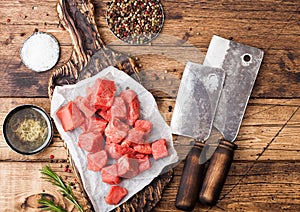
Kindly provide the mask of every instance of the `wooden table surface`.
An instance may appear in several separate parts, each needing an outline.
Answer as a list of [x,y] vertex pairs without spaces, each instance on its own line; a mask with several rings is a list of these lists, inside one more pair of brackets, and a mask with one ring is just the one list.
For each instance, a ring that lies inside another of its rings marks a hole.
[[[281,211],[285,210],[300,211],[300,113],[299,109],[300,103],[300,1],[296,0],[249,0],[245,1],[161,0],[164,7],[165,17],[164,27],[157,41],[153,41],[151,48],[163,49],[175,57],[171,60],[169,55],[153,53],[138,55],[141,68],[147,76],[142,83],[154,94],[164,118],[169,124],[175,100],[175,96],[185,62],[180,60],[179,45],[189,52],[187,56],[201,60],[206,53],[210,40],[214,34],[265,50],[265,56],[236,142],[238,149],[235,153],[234,161],[217,205],[211,208],[197,204],[195,211]],[[42,73],[35,73],[22,64],[19,54],[20,48],[25,39],[35,31],[49,32],[58,39],[61,49],[60,59],[55,68],[62,66],[70,58],[73,48],[71,38],[67,32],[61,28],[56,11],[56,0],[1,0],[0,11],[0,80],[1,84],[0,95],[0,121],[2,122],[7,112],[17,105],[29,103],[39,105],[49,112],[51,107],[47,92],[48,80],[53,70]],[[32,156],[22,156],[10,150],[1,136],[0,145],[0,211],[38,211],[36,200],[43,194],[53,195],[60,203],[73,210],[63,199],[54,187],[40,179],[39,169],[50,162],[49,155],[55,155],[55,160],[50,164],[66,181],[73,182],[75,177],[74,173],[67,173],[63,171],[68,164],[67,154],[59,135],[56,131],[51,145],[42,153]],[[174,169],[174,178],[164,192],[162,199],[154,211],[176,211],[174,204],[183,164],[183,162]],[[106,27],[105,17],[106,1],[94,0],[97,25],[104,42],[118,48],[117,40]],[[178,45],[166,45],[162,40],[169,37],[180,40]],[[78,185],[75,193],[84,205]],[[173,90],[170,95],[160,91]]]

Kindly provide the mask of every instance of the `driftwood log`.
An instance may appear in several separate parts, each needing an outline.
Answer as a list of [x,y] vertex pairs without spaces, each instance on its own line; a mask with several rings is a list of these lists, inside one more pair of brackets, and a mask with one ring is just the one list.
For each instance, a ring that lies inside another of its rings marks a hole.
[[[100,71],[109,66],[114,66],[138,80],[138,68],[136,62],[131,58],[118,52],[112,50],[105,46],[105,44],[101,38],[95,22],[93,4],[88,0],[59,0],[57,7],[58,16],[62,25],[70,34],[74,47],[72,55],[68,62],[61,67],[55,70],[50,78],[48,90],[49,96],[51,98],[55,86],[60,85],[73,84],[81,80],[92,76],[96,74]],[[149,185],[139,192],[125,203],[114,210],[117,211],[150,211],[159,201],[161,199],[163,190],[167,184],[171,181],[173,172],[172,170],[154,179]],[[81,185],[82,190],[84,191],[79,174],[70,157],[70,162],[74,169]],[[86,194],[84,195],[86,199],[90,202]]]

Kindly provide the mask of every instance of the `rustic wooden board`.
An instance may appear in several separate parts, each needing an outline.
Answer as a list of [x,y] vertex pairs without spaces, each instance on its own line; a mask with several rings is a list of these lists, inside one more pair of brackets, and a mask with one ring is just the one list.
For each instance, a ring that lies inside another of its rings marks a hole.
[[[248,162],[244,161],[234,161],[232,167],[221,195],[221,199],[216,206],[212,208],[204,207],[198,204],[195,211],[205,210],[216,211],[230,211],[234,210],[241,211],[280,211],[285,210],[296,211],[300,211],[300,202],[299,198],[300,186],[299,182],[300,180],[299,171],[300,165],[299,161],[294,162],[284,161],[271,162],[267,161]],[[38,171],[41,167],[48,164],[47,162],[38,162],[34,163],[22,162],[5,162],[1,161],[0,166],[2,171],[0,177],[1,182],[7,182],[1,186],[1,191],[6,193],[0,196],[0,204],[2,207],[2,211],[38,211],[36,201],[40,194],[48,195],[56,199],[59,203],[68,207],[71,212],[72,207],[63,199],[53,186],[46,182],[39,179],[40,175]],[[176,168],[172,183],[167,187],[159,204],[153,211],[178,211],[175,207],[175,198],[183,166],[183,162]],[[50,165],[65,180],[69,182],[74,182],[74,174],[64,172],[64,168],[69,163],[63,162],[51,163]],[[77,183],[75,183],[75,193],[78,198],[82,195]],[[21,181],[22,183],[17,184],[12,182]],[[80,197],[80,201],[84,201],[84,199]]]
[[[1,211],[38,211],[39,205],[37,202],[42,196],[48,197],[56,201],[65,208],[69,211],[75,211],[74,206],[69,203],[60,193],[57,188],[52,185],[44,180],[40,179],[41,175],[39,171],[43,166],[48,165],[50,161],[48,162],[36,162],[32,163],[20,162],[14,162],[2,161],[0,164],[0,168],[6,171],[1,172],[0,178],[1,182],[8,182],[1,184],[1,192],[6,195],[1,195],[0,198]],[[73,173],[64,172],[65,167],[70,165],[66,161],[62,161],[58,163],[50,163],[51,168],[61,176],[65,182],[70,182],[74,186],[72,186],[74,193],[78,199],[81,205],[87,205],[86,199],[82,197],[83,195],[77,182],[78,181],[74,181],[75,178]],[[22,183],[11,183],[12,181],[17,182],[22,181]],[[86,206],[83,209],[88,209]]]
[[[166,120],[170,121],[177,91],[185,62],[181,61],[183,51],[196,60],[203,60],[211,37],[215,34],[261,48],[265,51],[265,57],[248,106],[237,141],[239,147],[235,154],[234,162],[217,206],[209,209],[198,205],[195,211],[281,211],[300,211],[299,193],[300,187],[299,160],[300,96],[299,84],[300,80],[300,12],[300,2],[296,0],[283,1],[279,0],[228,1],[161,0],[164,7],[166,20],[161,34],[150,46],[156,54],[137,54],[142,67],[142,82],[154,95],[158,101],[160,111]],[[25,103],[37,104],[49,112],[50,106],[47,97],[47,83],[52,71],[38,74],[27,69],[20,61],[19,50],[24,40],[36,30],[52,33],[59,41],[61,48],[61,57],[56,67],[62,66],[71,57],[73,46],[70,37],[66,30],[61,29],[56,12],[56,0],[46,0],[41,2],[36,0],[2,0],[0,10],[0,82],[2,86],[0,90],[0,118],[1,124],[6,113],[14,106]],[[63,200],[53,187],[39,179],[38,169],[50,162],[49,155],[54,154],[56,163],[51,163],[63,177],[73,180],[74,173],[64,173],[64,167],[67,163],[67,154],[57,133],[52,144],[43,153],[33,156],[21,156],[11,151],[0,136],[0,182],[7,182],[0,189],[0,201],[3,211],[35,211],[36,194],[49,193],[65,205]],[[105,18],[106,1],[94,0],[97,24],[103,40],[113,48],[134,54],[134,50],[125,45],[120,45],[107,28]],[[154,211],[175,211],[174,203],[183,165],[182,162],[175,170],[174,180],[165,191],[161,201]],[[21,208],[28,196],[29,204],[26,208]],[[170,37],[179,40],[172,43],[168,42]],[[170,50],[176,59],[170,57],[166,49]],[[76,195],[81,196],[81,190],[77,188]]]
[[[162,1],[165,10],[166,20],[161,35],[169,35],[188,42],[201,50],[205,54],[210,40],[213,34],[217,34],[226,38],[232,38],[239,42],[255,46],[265,50],[265,58],[253,92],[252,97],[300,97],[300,92],[297,85],[300,80],[299,66],[300,50],[298,45],[300,41],[299,10],[300,3],[296,0],[286,1],[273,0],[259,1],[230,1],[224,0],[216,2],[196,1],[192,0],[172,1]],[[47,0],[40,4],[37,0],[25,1],[16,1],[3,0],[0,9],[0,34],[0,53],[1,57],[0,68],[4,70],[0,74],[0,82],[7,84],[6,89],[0,90],[0,96],[47,96],[47,89],[42,84],[50,75],[49,72],[37,75],[25,68],[21,63],[18,53],[20,47],[25,38],[29,36],[35,29],[52,33],[56,36],[63,46],[62,57],[58,65],[59,66],[68,60],[72,50],[71,40],[66,31],[60,29],[55,9],[56,0]],[[106,1],[95,0],[96,20],[102,37],[107,44],[116,40],[106,27],[105,18]],[[172,61],[167,61],[166,70],[172,70],[177,68],[182,72],[182,66],[175,66]],[[159,69],[159,65],[153,64],[153,58],[143,59],[143,63],[148,63]],[[159,37],[152,45],[163,45],[164,40]],[[17,89],[17,82],[24,81],[28,82],[19,85],[23,92]],[[38,87],[31,84],[41,83]],[[160,81],[153,85],[159,85]]]
[[[300,99],[291,100],[275,99],[254,99],[250,101],[238,136],[236,142],[239,147],[235,154],[235,160],[256,160],[261,153],[265,153],[261,156],[266,160],[287,160],[292,159],[296,160],[300,159],[298,137],[299,133],[298,131],[300,124],[300,110],[299,112]],[[28,157],[17,154],[9,150],[3,139],[1,130],[0,135],[0,160],[31,161],[48,161],[49,155],[54,154],[57,159],[66,159],[66,152],[63,147],[63,143],[56,130],[55,132],[53,142],[44,152],[38,155]],[[0,122],[2,123],[5,116],[12,108],[22,104],[35,104],[42,107],[48,112],[50,112],[50,108],[49,99],[45,98],[5,98],[0,106]],[[174,106],[175,101],[167,99],[158,99],[157,103],[162,115],[167,122],[170,123],[172,111],[170,108]],[[275,156],[281,151],[285,158]],[[265,158],[265,154],[271,154],[269,158]]]
[[[218,205],[209,210],[215,211],[224,210],[238,210],[243,211],[251,209],[256,210],[278,210],[289,209],[293,211],[300,210],[300,203],[298,197],[300,186],[299,165],[300,167],[299,143],[300,111],[298,110],[300,103],[300,99],[253,99],[249,103],[237,142],[239,147],[235,154],[234,161],[220,199]],[[33,156],[22,156],[11,151],[0,136],[0,163],[1,169],[0,182],[6,181],[5,187],[0,188],[1,193],[10,191],[0,199],[0,205],[9,211],[13,208],[19,209],[24,202],[26,198],[36,194],[45,193],[52,195],[63,203],[62,199],[52,186],[45,182],[40,180],[38,170],[43,166],[50,163],[64,178],[71,180],[75,178],[74,173],[68,173],[64,172],[67,161],[67,154],[62,141],[56,132],[53,142],[43,153]],[[154,211],[175,211],[175,198],[183,166],[182,162],[175,170],[172,182],[166,189],[161,201]],[[0,106],[0,122],[2,123],[5,115],[11,108],[21,104],[31,103],[36,104],[44,108],[49,112],[49,100],[45,98],[4,98]],[[169,122],[171,117],[168,106],[174,106],[174,100],[159,99],[158,104],[164,118]],[[21,186],[16,186],[16,177],[6,177],[16,175],[23,179]],[[80,189],[77,185],[78,197],[84,202]],[[198,204],[197,209],[206,210],[210,209]],[[49,157],[52,153],[55,157],[52,164]],[[31,203],[37,200],[32,197]],[[18,198],[7,198],[15,196]],[[25,211],[30,211],[27,207]]]

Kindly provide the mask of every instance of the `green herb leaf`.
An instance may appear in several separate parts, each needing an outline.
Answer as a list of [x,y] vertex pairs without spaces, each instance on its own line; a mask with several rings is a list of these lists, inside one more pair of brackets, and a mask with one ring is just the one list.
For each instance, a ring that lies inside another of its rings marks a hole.
[[46,211],[62,212],[68,212],[61,206],[56,204],[50,200],[45,198],[40,199],[38,202],[44,207],[42,208],[40,209]]
[[60,188],[60,191],[66,199],[74,205],[80,212],[84,212],[83,208],[82,207],[77,201],[75,196],[69,183],[67,187],[65,184],[62,180],[49,166],[44,166],[40,171],[40,173],[46,176],[41,178],[48,180],[47,181]]

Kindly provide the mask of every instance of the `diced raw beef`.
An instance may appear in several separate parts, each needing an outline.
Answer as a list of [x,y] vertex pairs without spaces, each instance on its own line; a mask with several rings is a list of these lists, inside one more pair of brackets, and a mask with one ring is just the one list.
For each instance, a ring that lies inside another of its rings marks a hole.
[[101,135],[104,131],[106,127],[108,122],[105,120],[97,117],[93,117],[89,119],[88,119],[87,123],[87,127],[86,127],[85,131],[90,132],[94,132],[95,134],[100,133]]
[[130,158],[130,156],[129,155],[125,155],[118,159],[118,176],[125,178],[131,178],[137,175],[139,171],[138,165],[139,166],[137,159]]
[[120,97],[122,97],[127,104],[133,101],[137,96],[136,92],[130,89],[126,89],[128,90],[125,90],[120,93]]
[[128,192],[127,189],[119,186],[112,186],[110,189],[109,193],[108,194],[105,199],[106,203],[112,205],[116,205],[126,196]]
[[114,159],[118,159],[124,155],[127,154],[133,157],[135,155],[136,151],[132,148],[128,146],[123,146],[119,144],[114,143],[110,143],[105,146],[105,149],[110,157]]
[[166,144],[166,140],[164,139],[160,139],[152,143],[151,148],[152,146],[152,154],[154,159],[157,160],[161,158],[169,156],[168,155],[168,150]]
[[140,173],[151,168],[151,163],[148,155],[143,158],[141,159],[138,159],[139,167],[139,173]]
[[96,172],[101,170],[106,164],[108,159],[106,151],[103,150],[95,153],[90,153],[87,155],[88,163],[88,169]]
[[145,143],[144,138],[145,133],[137,128],[134,128],[130,129],[126,138],[127,141],[137,144],[141,144]]
[[56,113],[57,116],[61,122],[64,131],[70,131],[78,127],[84,123],[84,118],[81,112],[73,101],[70,101],[68,104],[59,109]]
[[133,148],[136,152],[144,154],[152,154],[152,149],[150,144],[139,144],[133,147]]
[[135,156],[134,154],[133,158],[138,159],[142,159],[148,156],[149,155],[147,155],[140,153],[135,153]]
[[86,118],[92,117],[95,114],[96,110],[96,109],[90,106],[90,102],[89,98],[80,96],[77,96],[74,101],[77,106],[80,110],[81,111],[82,111]]
[[136,144],[131,142],[125,139],[125,141],[124,139],[121,143],[121,152],[123,155],[127,154],[131,157],[135,158],[136,151],[132,148],[138,144]]
[[137,94],[133,90],[129,89],[129,90],[122,91],[120,95],[124,100],[127,105],[128,123],[129,125],[133,126],[136,120],[139,118],[140,114],[140,105]]
[[117,164],[115,164],[102,168],[101,172],[102,180],[104,183],[113,184],[111,185],[115,184],[119,184],[121,181],[120,177],[118,175],[118,171]]
[[120,143],[127,135],[129,128],[129,126],[118,119],[117,118],[113,118],[106,127],[105,132],[106,137],[109,142],[106,143]]
[[92,87],[94,90],[94,94],[91,98],[92,106],[93,106],[97,109],[107,110],[112,106],[114,98],[115,90],[116,92],[116,87],[113,81],[101,79],[97,79],[95,83]]
[[121,120],[126,120],[127,118],[127,110],[125,102],[123,99],[124,98],[119,97],[115,97],[112,107],[111,106],[110,111],[111,117],[113,117],[117,118]]
[[111,110],[110,109],[106,111],[104,110],[99,110],[98,109],[97,114],[103,118],[105,120],[109,122],[111,119]]
[[112,144],[107,144],[105,147],[106,152],[108,153],[109,157],[115,159],[120,159],[118,158],[122,157],[121,151],[121,147],[120,145],[115,143],[110,143]]
[[96,134],[92,132],[85,132],[79,135],[78,144],[79,147],[89,152],[94,153],[100,151],[102,148],[104,140],[102,135],[100,134]]
[[106,136],[106,145],[113,144],[111,143],[116,143],[114,138],[109,136]]
[[125,140],[122,141],[121,144],[122,147],[131,147],[135,145],[137,145],[133,143],[125,139]]
[[152,128],[152,123],[146,120],[137,120],[135,123],[134,127],[139,129],[145,133],[145,135],[147,135],[151,132]]
[[136,152],[133,148],[126,146],[122,146],[121,144],[120,152],[122,155],[126,155],[126,153],[129,157],[133,158]]

